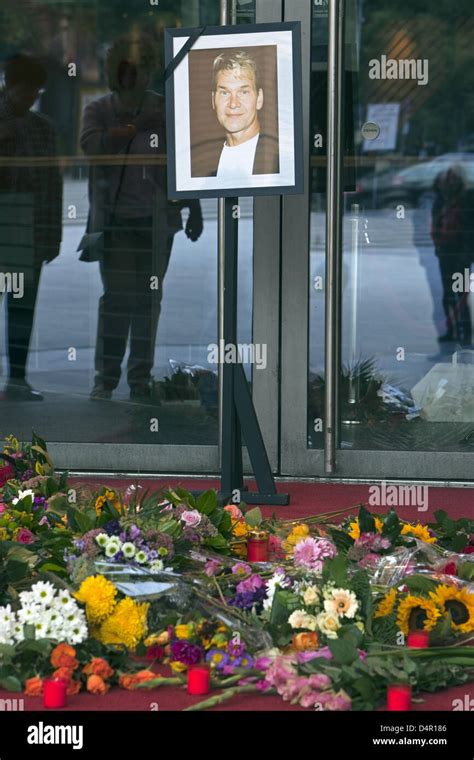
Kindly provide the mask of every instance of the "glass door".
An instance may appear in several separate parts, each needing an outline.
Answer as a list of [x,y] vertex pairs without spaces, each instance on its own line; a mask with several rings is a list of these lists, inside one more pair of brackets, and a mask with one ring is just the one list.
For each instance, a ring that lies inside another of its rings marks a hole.
[[337,143],[327,132],[328,43],[337,30],[329,25],[328,0],[295,0],[285,3],[286,17],[301,19],[304,32],[303,53],[307,195],[283,200],[282,319],[282,472],[292,475],[460,480],[471,478],[474,447],[474,348],[472,338],[472,265],[474,258],[474,96],[472,36],[474,17],[469,0],[457,3],[404,0],[346,0],[339,5],[344,11],[341,82],[340,195],[342,242],[338,253],[335,312],[333,328],[337,373],[332,387],[336,416],[336,468],[328,472],[326,413],[328,403],[325,318],[327,270],[326,179],[328,148]]
[[[48,0],[32,3],[28,0],[4,0],[0,12],[0,383],[0,439],[9,434],[28,439],[33,429],[47,440],[57,466],[78,470],[211,472],[218,470],[218,368],[210,358],[218,338],[217,201],[168,204],[166,219],[156,217],[154,199],[165,187],[166,153],[163,118],[164,68],[163,33],[166,27],[219,24],[220,0],[163,0],[152,4],[129,0]],[[279,340],[266,334],[270,313],[260,322],[260,300],[254,315],[253,281],[266,276],[258,258],[254,260],[254,213],[252,201],[245,198],[241,205],[239,265],[239,340],[249,344],[255,331],[266,333],[254,340]],[[254,392],[272,463],[276,467],[275,413],[268,415],[268,397],[277,397],[277,376],[266,385],[256,382]],[[229,19],[236,24],[254,23],[260,10],[254,0],[235,0],[229,4]],[[266,228],[270,212],[262,200],[256,220]],[[21,263],[28,275],[20,288],[15,274]]]

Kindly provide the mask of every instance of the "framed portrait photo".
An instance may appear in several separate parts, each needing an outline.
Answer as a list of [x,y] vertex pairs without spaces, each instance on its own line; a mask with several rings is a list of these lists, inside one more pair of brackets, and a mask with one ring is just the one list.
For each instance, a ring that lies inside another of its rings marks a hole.
[[[192,198],[303,193],[302,117],[301,98],[301,31],[299,22],[237,26],[207,27],[200,33],[194,29],[165,29],[166,66],[169,72],[166,83],[166,104],[168,172],[168,194],[170,198]],[[191,46],[182,59],[176,58],[186,44]],[[173,68],[173,61],[179,61]]]

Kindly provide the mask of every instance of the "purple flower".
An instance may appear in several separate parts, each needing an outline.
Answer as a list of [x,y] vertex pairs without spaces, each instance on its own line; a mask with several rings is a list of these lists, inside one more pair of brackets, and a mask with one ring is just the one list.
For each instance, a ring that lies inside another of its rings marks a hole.
[[212,559],[207,561],[204,569],[204,573],[209,577],[217,574],[222,567],[222,563],[217,560]]
[[47,526],[48,528],[51,527],[49,522],[48,519],[47,515],[45,515],[39,520],[38,525],[41,526]]
[[233,662],[233,667],[237,669],[238,668],[244,668],[249,669],[253,667],[254,662],[252,656],[245,654],[240,657],[235,658]]
[[186,526],[191,527],[195,527],[200,524],[202,517],[200,513],[196,510],[190,510],[182,513],[181,518],[182,522],[184,522]]
[[228,654],[221,649],[217,648],[213,648],[207,652],[206,656],[206,660],[214,665],[217,670],[222,670],[229,666],[230,659]]
[[230,655],[234,657],[240,657],[244,653],[246,648],[244,644],[237,644],[231,641],[230,641],[228,645],[227,650]]
[[46,498],[41,496],[36,496],[33,501],[32,509],[35,511],[45,508],[46,504]]
[[335,546],[331,541],[324,539],[307,538],[301,541],[295,546],[294,553],[294,562],[296,566],[320,572],[322,569],[324,560],[336,556],[337,551]]
[[132,525],[129,530],[129,534],[130,538],[131,541],[135,541],[137,539],[141,536],[141,531],[136,525]]
[[251,566],[246,563],[242,562],[237,562],[232,568],[232,573],[238,575],[247,575],[251,573]]
[[27,469],[21,476],[21,478],[20,478],[22,482],[26,481],[34,477],[35,474],[33,470],[31,469]]
[[200,662],[203,656],[203,649],[196,645],[183,641],[176,641],[171,644],[171,651],[172,659],[181,662],[186,665],[191,665]]
[[245,593],[254,592],[264,587],[265,587],[265,582],[258,574],[253,574],[248,578],[242,581],[237,585],[236,589],[237,593]]

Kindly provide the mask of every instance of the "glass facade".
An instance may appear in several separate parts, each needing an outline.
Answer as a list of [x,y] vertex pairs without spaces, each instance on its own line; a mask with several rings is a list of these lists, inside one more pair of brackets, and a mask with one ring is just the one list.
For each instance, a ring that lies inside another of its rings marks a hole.
[[[472,35],[474,20],[471,3],[356,0],[346,3],[343,162],[344,204],[342,280],[342,368],[340,384],[341,449],[404,451],[472,451],[474,367],[470,271],[474,256],[474,151],[474,97]],[[325,113],[328,23],[327,2],[312,5],[311,85],[311,168],[308,423],[309,447],[323,447],[324,387],[325,169]]]
[[[166,153],[164,111],[164,28],[219,23],[219,0],[142,2],[137,0],[5,1],[0,10],[0,50],[2,85],[0,100],[0,269],[4,294],[0,322],[1,386],[0,436],[14,431],[27,438],[32,427],[50,441],[137,444],[217,444],[217,367],[208,363],[209,346],[217,341],[217,204],[214,200],[173,203],[166,200]],[[240,244],[240,329],[244,340],[252,340],[252,203],[243,203]],[[254,3],[239,5],[236,23],[254,21]],[[13,273],[20,268],[24,275],[23,292],[14,293]]]

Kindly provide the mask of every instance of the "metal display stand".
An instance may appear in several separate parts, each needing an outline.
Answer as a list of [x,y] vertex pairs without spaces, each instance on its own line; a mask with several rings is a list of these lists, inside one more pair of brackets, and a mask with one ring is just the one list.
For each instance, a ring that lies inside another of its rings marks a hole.
[[[220,358],[221,386],[221,424],[220,428],[221,444],[221,499],[230,500],[238,492],[243,492],[242,500],[250,504],[288,505],[289,501],[289,494],[278,494],[243,367],[241,362],[226,363],[222,354]],[[233,212],[238,204],[238,198],[224,198],[223,217],[220,221],[219,245],[223,247],[222,267],[223,300],[222,307],[222,332],[219,336],[219,350],[228,345],[237,346],[238,262],[238,220]],[[242,436],[245,441],[258,489],[256,493],[248,492],[243,483],[242,450]]]

